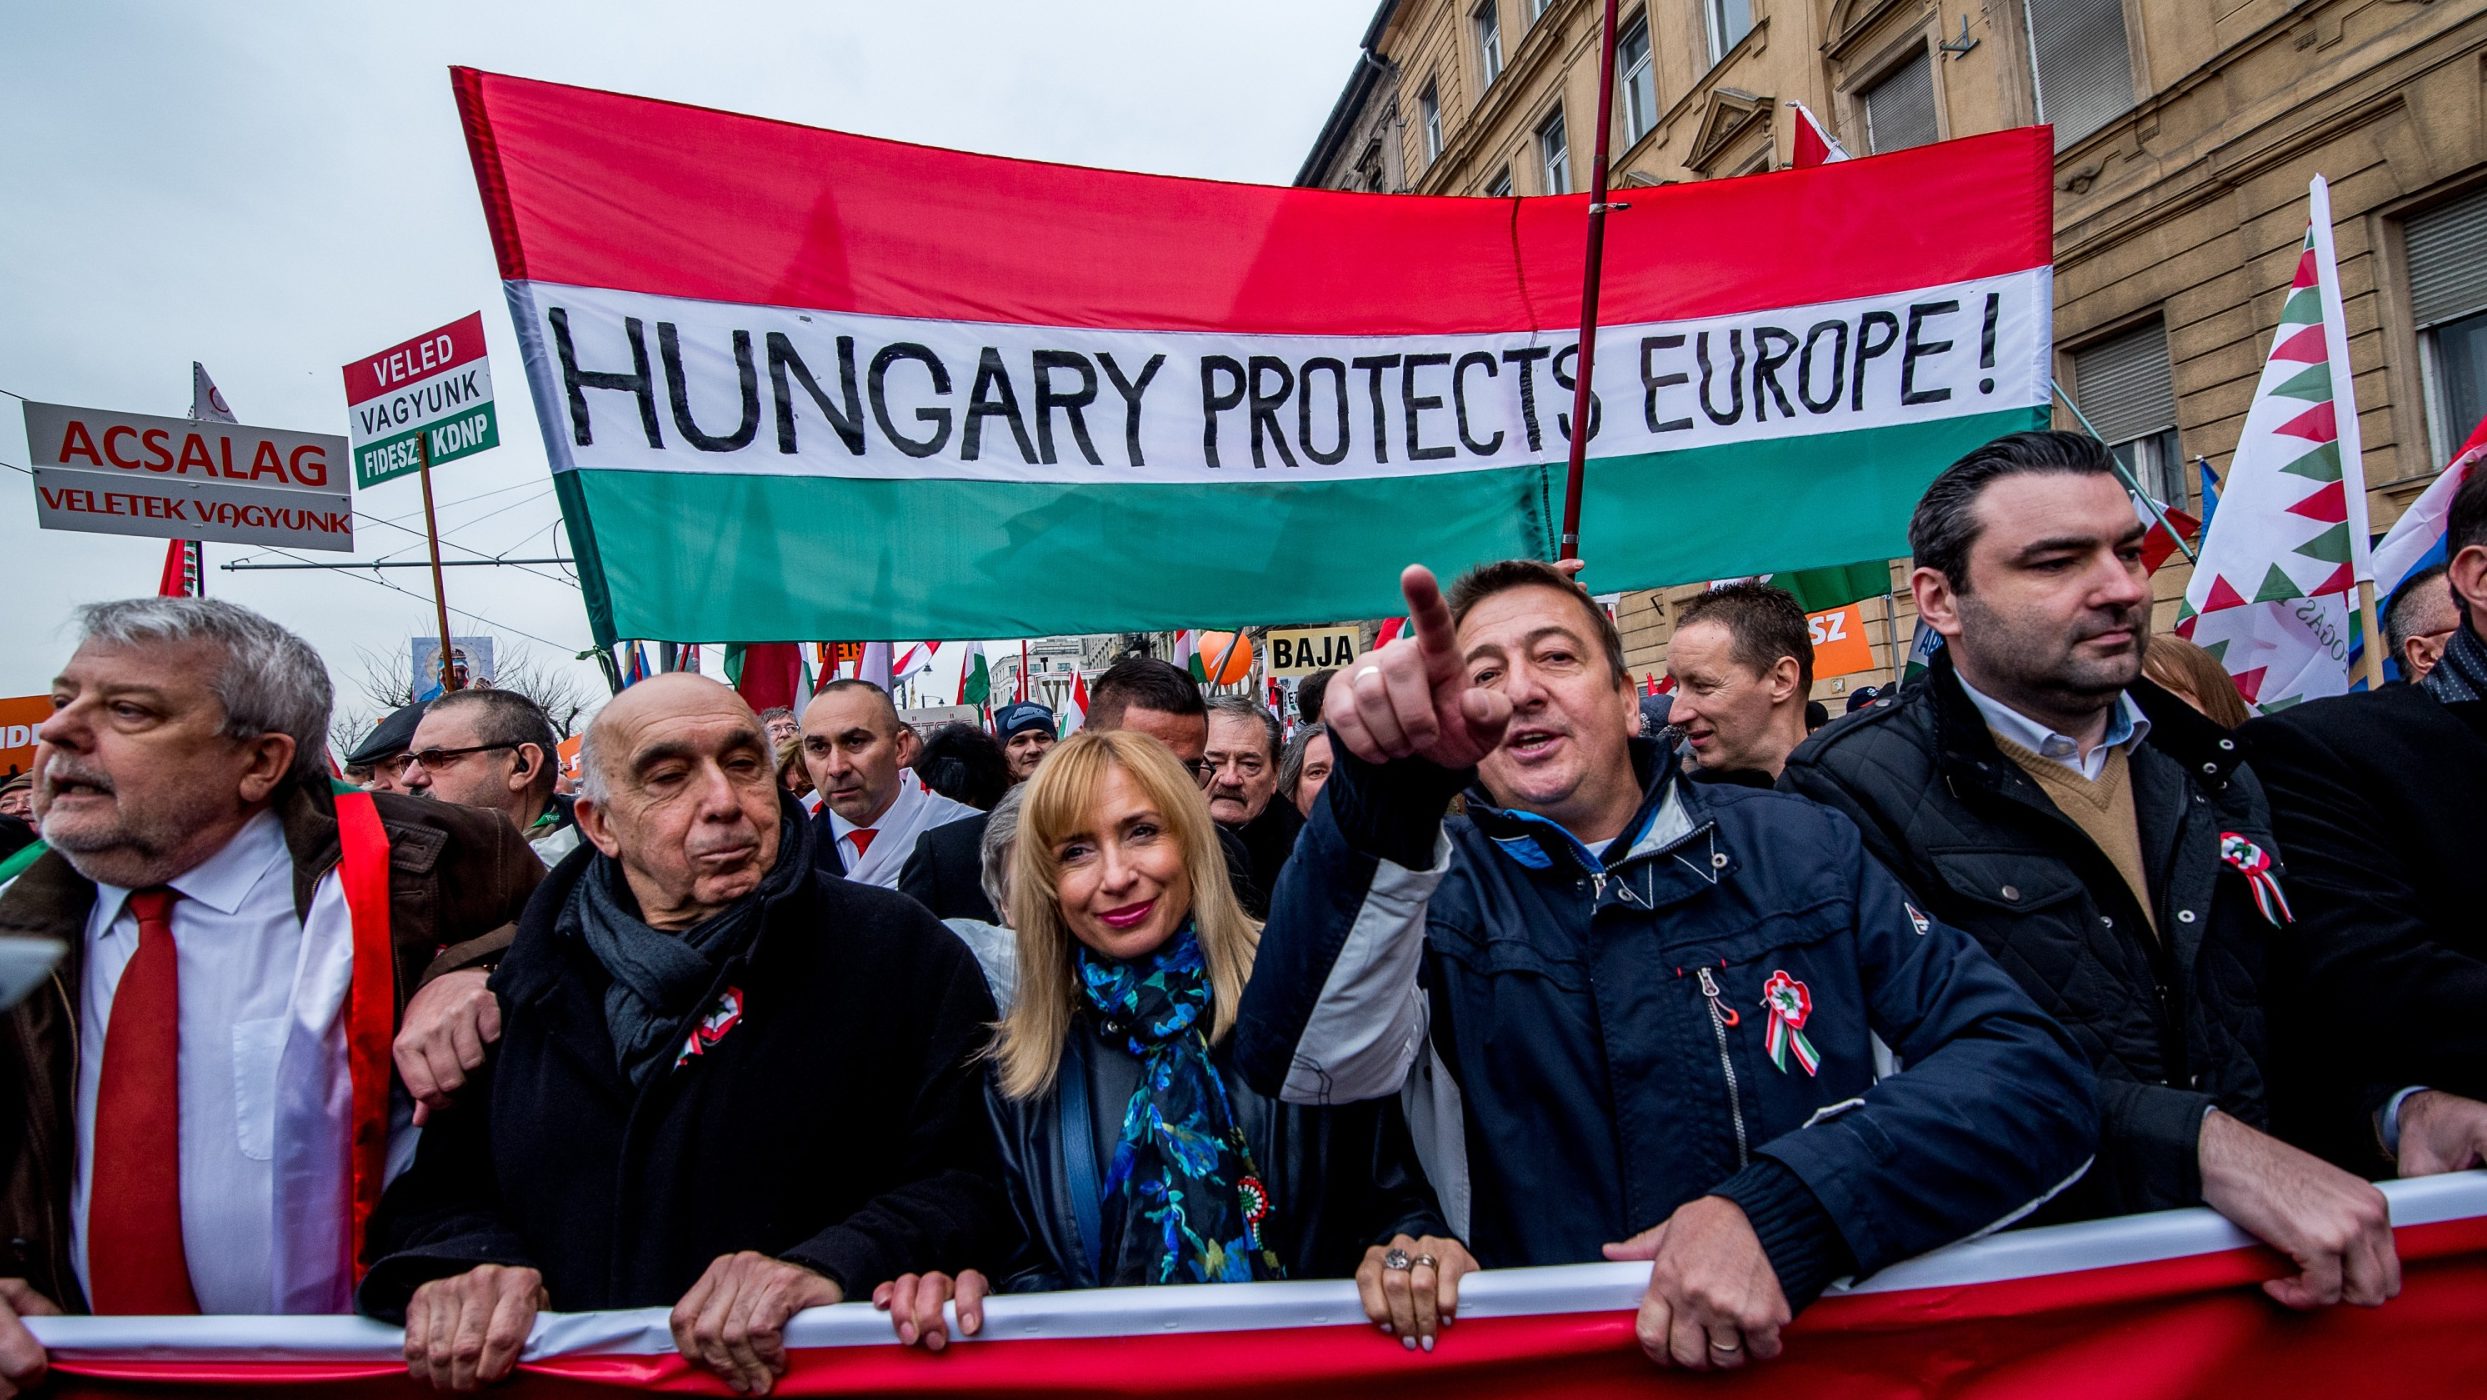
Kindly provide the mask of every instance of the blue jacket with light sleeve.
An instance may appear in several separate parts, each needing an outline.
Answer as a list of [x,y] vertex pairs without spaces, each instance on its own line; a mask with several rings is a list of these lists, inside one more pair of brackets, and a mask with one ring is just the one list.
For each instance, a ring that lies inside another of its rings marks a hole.
[[1280,881],[1236,1031],[1236,1062],[1257,1089],[1313,1104],[1388,1096],[1429,1067],[1448,1077],[1469,1173],[1466,1193],[1436,1177],[1447,1198],[1466,1197],[1468,1242],[1487,1267],[1583,1262],[1704,1194],[1734,1200],[1748,1215],[1792,1305],[1802,1307],[1839,1275],[1865,1272],[2019,1219],[2079,1176],[2095,1148],[2094,1079],[2073,1043],[1969,937],[1914,908],[1844,816],[1789,794],[1687,782],[1665,749],[1635,740],[1644,804],[1602,860],[1554,823],[1469,795],[1466,817],[1444,820],[1447,800],[1473,777],[1411,759],[1377,767],[1344,752]]

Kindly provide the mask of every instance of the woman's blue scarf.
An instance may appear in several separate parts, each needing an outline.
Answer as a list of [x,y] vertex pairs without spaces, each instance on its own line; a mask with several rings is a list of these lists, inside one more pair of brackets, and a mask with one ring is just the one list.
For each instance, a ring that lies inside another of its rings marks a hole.
[[1149,957],[1119,963],[1079,949],[1079,974],[1085,1002],[1112,1038],[1120,1038],[1141,1062],[1140,1084],[1130,1099],[1104,1190],[1108,1199],[1121,1197],[1120,1268],[1108,1268],[1107,1277],[1140,1277],[1151,1283],[1232,1282],[1284,1278],[1283,1267],[1264,1241],[1271,1202],[1235,1120],[1225,1085],[1212,1061],[1204,1021],[1214,993],[1197,936],[1189,924]]

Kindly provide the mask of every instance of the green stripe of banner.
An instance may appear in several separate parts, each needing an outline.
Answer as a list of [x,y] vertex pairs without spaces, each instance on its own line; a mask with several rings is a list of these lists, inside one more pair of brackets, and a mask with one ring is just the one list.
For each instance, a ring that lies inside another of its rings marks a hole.
[[[1423,561],[1445,576],[1481,560],[1552,556],[1565,476],[1560,461],[1518,469],[1274,485],[1057,485],[949,480],[891,481],[603,470],[559,472],[557,478],[598,639],[653,636],[709,641],[869,636],[961,638],[1175,628],[1241,616],[1273,623],[1372,618],[1397,613],[1399,567]],[[1584,581],[1601,592],[1904,555],[1908,515],[1931,477],[1972,448],[2004,433],[2044,426],[2045,410],[2032,407],[1916,425],[1600,460],[1588,463],[1583,512]]]
[[433,467],[498,446],[497,414],[490,401],[417,430],[413,429],[360,446],[354,453],[357,488],[363,488],[420,471],[421,463],[415,440],[420,432],[433,434],[431,459]]

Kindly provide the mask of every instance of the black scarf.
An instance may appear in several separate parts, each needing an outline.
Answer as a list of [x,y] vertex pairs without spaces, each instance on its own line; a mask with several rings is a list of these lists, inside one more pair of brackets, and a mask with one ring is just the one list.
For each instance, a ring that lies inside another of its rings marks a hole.
[[591,860],[564,905],[555,926],[562,935],[579,937],[612,978],[604,999],[605,1014],[619,1069],[635,1088],[643,1088],[658,1069],[672,1062],[685,1020],[697,1014],[720,969],[755,940],[766,903],[811,875],[813,855],[810,823],[782,815],[775,864],[756,889],[710,919],[681,932],[658,931],[644,922],[618,860],[599,853]]
[[2456,629],[2443,654],[2421,684],[2438,702],[2447,703],[2487,700],[2487,644],[2471,626],[2464,625]]

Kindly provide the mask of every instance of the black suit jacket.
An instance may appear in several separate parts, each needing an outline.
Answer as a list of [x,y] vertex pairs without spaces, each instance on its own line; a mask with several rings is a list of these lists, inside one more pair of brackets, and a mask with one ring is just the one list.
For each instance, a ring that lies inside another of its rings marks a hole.
[[2417,686],[2393,685],[2376,692],[2309,702],[2251,722],[2239,731],[2269,794],[2288,873],[2283,890],[2297,918],[2287,931],[2293,979],[2278,1045],[2286,1052],[2283,1131],[2306,1137],[2343,1162],[2372,1169],[2384,1165],[2372,1115],[2397,1088],[2424,1085],[2487,1100],[2487,916],[2481,913],[2480,831],[2487,826],[2487,701],[2444,705]]
[[898,889],[941,918],[966,918],[994,924],[1003,922],[983,891],[981,879],[981,847],[991,814],[980,813],[934,827],[922,833],[900,874]]

